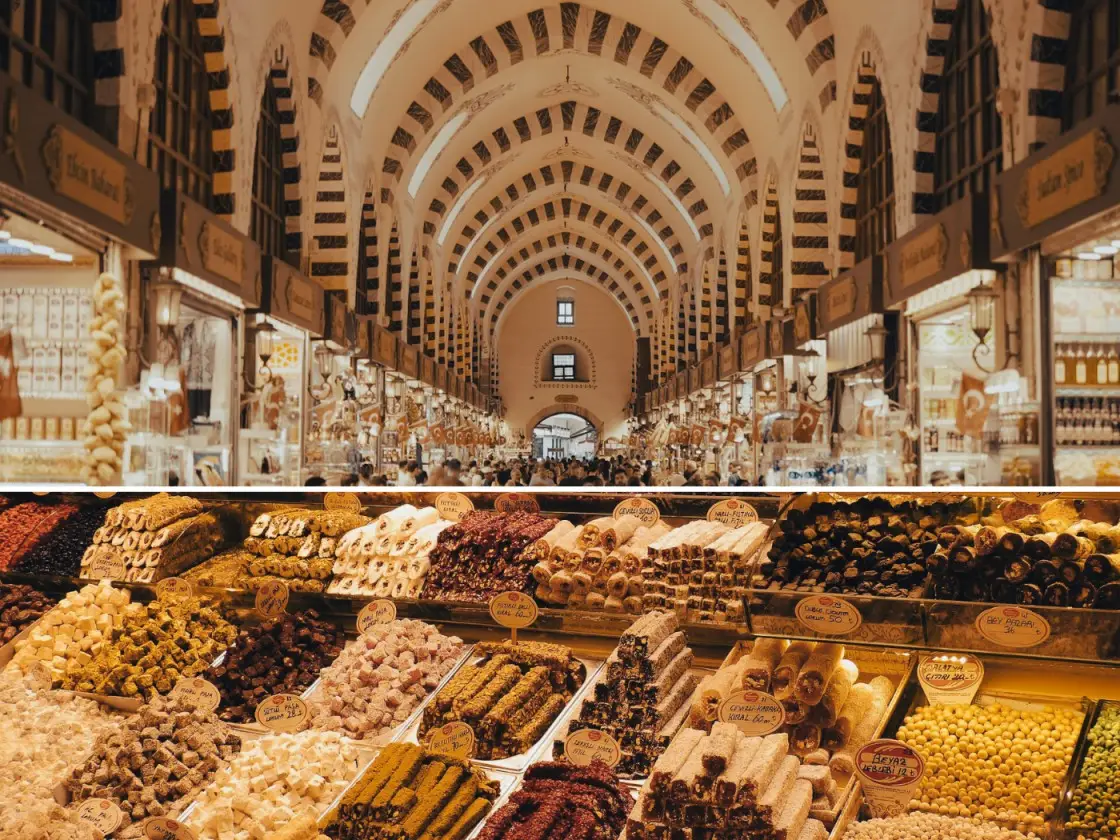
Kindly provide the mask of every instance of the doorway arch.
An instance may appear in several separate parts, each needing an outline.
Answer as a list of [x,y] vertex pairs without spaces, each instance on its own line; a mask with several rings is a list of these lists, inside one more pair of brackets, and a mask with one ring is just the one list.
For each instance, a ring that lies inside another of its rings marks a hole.
[[527,436],[530,441],[534,458],[557,461],[573,457],[588,460],[596,455],[600,440],[599,427],[584,415],[566,409],[560,411],[552,410],[531,425]]

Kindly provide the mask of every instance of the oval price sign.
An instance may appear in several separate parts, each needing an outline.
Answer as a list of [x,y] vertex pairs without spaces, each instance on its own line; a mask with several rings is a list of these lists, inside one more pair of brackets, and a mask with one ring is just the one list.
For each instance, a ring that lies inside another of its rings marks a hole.
[[257,590],[255,598],[255,606],[257,611],[262,617],[270,619],[283,614],[286,609],[290,595],[287,585],[278,580],[268,580]]
[[119,807],[110,800],[100,798],[86,799],[79,807],[76,815],[78,820],[89,825],[104,837],[110,834],[118,828],[123,818],[123,814]]
[[709,510],[706,517],[708,522],[720,522],[733,528],[737,528],[752,522],[758,521],[759,517],[755,507],[742,499],[727,499],[713,505]]
[[489,603],[489,610],[492,617],[499,625],[512,629],[521,629],[532,625],[538,617],[538,608],[536,602],[526,594],[515,591],[507,591],[494,596]]
[[746,736],[763,736],[773,733],[782,726],[785,716],[785,711],[780,701],[771,695],[763,692],[750,690],[733,692],[718,707],[718,718],[721,722],[734,724]]
[[658,507],[649,499],[642,497],[633,497],[620,502],[613,511],[613,517],[617,519],[627,515],[637,517],[643,525],[649,527],[655,525],[660,519],[660,512]]
[[452,722],[429,731],[425,739],[428,750],[461,759],[468,759],[474,754],[475,738],[473,730],[468,724],[461,722]]
[[380,625],[390,623],[396,619],[397,613],[395,604],[391,601],[384,599],[378,599],[367,604],[360,612],[358,616],[356,629],[360,635],[364,635]]
[[1051,633],[1050,624],[1044,617],[1028,609],[1015,606],[997,606],[985,610],[978,615],[975,621],[975,628],[985,639],[1003,647],[1018,648],[1027,648],[1039,645],[1046,641]]
[[170,693],[170,697],[180,699],[184,702],[196,708],[211,712],[215,711],[219,707],[221,700],[221,692],[216,686],[204,679],[188,677],[179,680]]
[[262,701],[255,710],[254,717],[259,724],[274,732],[292,733],[301,731],[306,725],[309,713],[306,703],[299,697],[289,694],[277,694],[269,697]]
[[181,822],[164,817],[151,817],[144,821],[142,828],[143,836],[149,840],[197,840],[195,833]]
[[795,614],[799,622],[807,629],[816,633],[831,635],[844,635],[854,632],[862,625],[862,617],[858,609],[846,600],[834,596],[822,595],[814,595],[803,599],[796,605]]
[[970,704],[975,696],[984,677],[984,666],[976,657],[969,654],[940,654],[924,658],[920,663],[917,670],[918,679],[930,703],[936,705]]
[[362,505],[360,499],[356,494],[349,492],[328,492],[324,499],[324,508],[327,510],[336,510],[357,513],[361,513]]
[[582,729],[568,735],[564,742],[564,758],[576,766],[587,766],[597,759],[613,769],[621,760],[621,749],[613,737],[605,732],[589,729]]
[[867,743],[857,751],[855,759],[856,773],[862,784],[866,799],[873,817],[895,816],[907,812],[912,795],[919,785],[925,769],[925,761],[921,754],[902,742],[891,739],[881,739]]
[[454,492],[445,492],[438,495],[435,500],[434,505],[442,518],[453,522],[457,522],[474,510],[474,504],[465,494]]
[[120,580],[126,575],[126,565],[124,559],[113,552],[99,552],[90,563],[88,570],[84,576],[89,579],[100,580]]
[[498,496],[495,502],[495,510],[502,513],[526,512],[539,513],[541,508],[535,495],[524,493],[505,493]]
[[156,589],[157,597],[162,600],[187,600],[193,597],[193,588],[189,581],[179,577],[169,577],[161,580],[156,583]]

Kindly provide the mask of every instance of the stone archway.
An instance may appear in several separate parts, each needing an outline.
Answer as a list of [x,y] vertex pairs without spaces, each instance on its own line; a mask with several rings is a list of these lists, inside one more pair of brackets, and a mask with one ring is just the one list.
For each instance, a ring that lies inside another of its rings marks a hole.
[[561,414],[569,414],[578,416],[589,422],[596,430],[601,439],[603,432],[604,424],[598,417],[585,408],[575,403],[560,403],[556,402],[540,410],[529,420],[524,429],[525,437],[531,440],[534,429],[543,421],[553,416]]

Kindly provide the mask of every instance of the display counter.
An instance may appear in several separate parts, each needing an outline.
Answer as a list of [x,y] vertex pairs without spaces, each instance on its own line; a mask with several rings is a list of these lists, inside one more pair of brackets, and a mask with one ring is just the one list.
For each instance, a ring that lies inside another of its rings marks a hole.
[[[680,795],[704,801],[705,790],[744,785],[743,817],[838,840],[927,837],[937,821],[965,816],[1050,838],[1111,837],[1106,803],[1117,795],[1109,744],[1120,693],[1119,610],[983,600],[988,565],[1017,578],[1030,558],[1020,591],[1050,569],[1039,546],[1046,543],[1059,578],[1105,590],[1119,572],[1110,559],[1120,496],[1073,497],[786,495],[563,493],[245,493],[10,496],[0,514],[1,693],[19,671],[114,708],[123,726],[143,700],[171,692],[178,680],[205,680],[216,688],[214,726],[231,728],[257,766],[281,759],[324,775],[331,791],[303,792],[307,806],[332,826],[332,801],[363,794],[362,775],[379,761],[428,763],[429,750],[456,750],[465,770],[502,782],[471,811],[479,826],[509,805],[513,791],[536,792],[542,774],[558,785],[571,774],[593,774],[631,804],[613,804],[629,836],[655,836],[666,821],[663,784],[690,779]],[[922,773],[893,827],[865,821],[883,805],[858,768],[883,739],[918,751]],[[151,801],[196,832],[215,824],[223,805],[205,775]],[[66,614],[88,610],[106,645],[127,664],[100,674],[98,650],[84,660]],[[258,755],[275,701],[312,725],[267,743],[285,755]],[[267,779],[258,790],[246,779],[245,808],[264,817],[275,805]],[[184,654],[159,646],[160,632],[187,616]],[[993,749],[1008,749],[1004,781],[968,750]],[[54,705],[62,701],[40,687],[37,727],[50,729]],[[772,756],[749,778],[737,764],[764,747]],[[90,723],[89,742],[69,746],[79,767],[102,729]],[[708,820],[719,838],[718,815],[707,808],[671,820]],[[696,748],[725,756],[689,766],[686,755]],[[68,794],[75,809],[92,793],[78,784]],[[275,638],[298,640],[274,663]],[[594,754],[615,766],[572,767]],[[945,734],[956,732],[965,749],[951,754]],[[951,575],[957,600],[939,598]],[[235,778],[244,763],[232,753],[226,759]],[[0,767],[11,751],[0,738]],[[405,670],[420,682],[398,684]]]

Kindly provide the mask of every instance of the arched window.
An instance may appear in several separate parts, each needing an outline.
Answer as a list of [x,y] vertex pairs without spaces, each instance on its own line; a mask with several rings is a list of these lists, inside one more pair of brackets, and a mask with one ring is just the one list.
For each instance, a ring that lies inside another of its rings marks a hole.
[[1002,169],[1002,127],[995,100],[999,85],[997,53],[991,35],[989,17],[982,0],[961,0],[956,10],[947,49],[941,81],[934,175],[934,191],[938,210],[946,207],[966,195],[989,190],[994,178]]
[[94,100],[93,36],[89,8],[91,0],[25,0],[21,2],[9,1],[0,4],[0,69],[67,113],[87,124],[92,124]]
[[286,214],[282,127],[281,117],[274,86],[267,80],[261,102],[254,165],[250,235],[264,253],[287,260],[286,233]]
[[214,166],[212,147],[212,120],[210,106],[210,85],[202,39],[196,19],[193,0],[168,0],[163,17],[163,28],[157,46],[154,82],[156,96],[150,124],[150,167],[159,174],[164,188],[172,188],[208,207],[212,204],[212,181]]
[[1116,0],[1080,0],[1074,7],[1068,44],[1065,88],[1063,98],[1063,129],[1069,129],[1078,122],[1098,112],[1109,103],[1109,99],[1120,87],[1120,3]]
[[860,167],[857,177],[856,230],[855,257],[857,262],[881,252],[895,238],[893,163],[887,108],[877,77],[873,82],[864,125]]

